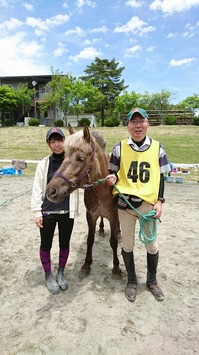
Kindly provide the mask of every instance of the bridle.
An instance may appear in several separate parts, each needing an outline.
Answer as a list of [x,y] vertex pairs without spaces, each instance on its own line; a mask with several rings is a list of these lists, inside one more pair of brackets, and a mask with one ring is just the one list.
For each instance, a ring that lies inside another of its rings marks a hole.
[[[59,177],[69,184],[72,187],[76,189],[79,188],[88,189],[92,187],[93,185],[91,181],[91,178],[90,173],[92,169],[93,165],[95,149],[95,147],[93,143],[91,143],[92,151],[91,159],[89,167],[84,174],[74,181],[68,179],[61,174],[62,173],[56,172],[55,175]],[[82,179],[87,176],[88,183],[84,185],[81,185],[79,184]]]

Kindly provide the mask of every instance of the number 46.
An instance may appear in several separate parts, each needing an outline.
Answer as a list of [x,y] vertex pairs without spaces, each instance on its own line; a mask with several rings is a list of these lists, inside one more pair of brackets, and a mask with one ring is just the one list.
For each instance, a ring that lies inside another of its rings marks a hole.
[[150,164],[147,162],[141,162],[138,167],[138,162],[136,161],[132,161],[130,165],[129,170],[127,176],[128,179],[132,179],[133,180],[131,181],[136,183],[138,179],[143,183],[147,183],[149,181],[150,177],[150,172],[148,169],[150,168]]

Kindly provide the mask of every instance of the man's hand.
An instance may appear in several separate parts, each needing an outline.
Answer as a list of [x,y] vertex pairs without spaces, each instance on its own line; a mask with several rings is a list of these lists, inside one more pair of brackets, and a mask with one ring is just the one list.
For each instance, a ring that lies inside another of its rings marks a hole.
[[106,181],[108,185],[114,185],[116,183],[117,179],[117,178],[114,174],[110,174],[106,176],[107,181],[106,179]]
[[162,202],[158,200],[154,205],[154,209],[156,212],[156,213],[153,218],[160,218],[162,213]]

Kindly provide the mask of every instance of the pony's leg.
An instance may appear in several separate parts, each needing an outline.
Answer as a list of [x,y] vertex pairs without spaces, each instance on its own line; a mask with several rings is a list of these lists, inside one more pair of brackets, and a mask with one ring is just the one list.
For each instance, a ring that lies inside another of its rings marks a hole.
[[118,223],[120,222],[116,223],[117,219],[118,221],[118,217],[117,213],[115,214],[113,214],[113,216],[110,221],[111,236],[110,239],[110,245],[113,251],[113,267],[112,271],[113,275],[121,276],[121,270],[119,266],[119,260],[117,255],[118,243]]
[[118,219],[118,224],[117,235],[118,243],[120,243],[121,245],[122,241],[122,237],[120,225],[120,224]]
[[94,238],[95,234],[96,224],[97,218],[93,219],[90,213],[87,210],[86,215],[86,216],[88,227],[87,248],[87,251],[85,261],[81,268],[81,269],[79,273],[79,277],[82,278],[87,277],[89,274],[91,269],[90,265],[91,266],[93,260],[92,259],[92,249],[94,242]]
[[104,237],[104,222],[103,217],[100,218],[99,229],[99,235],[100,237]]

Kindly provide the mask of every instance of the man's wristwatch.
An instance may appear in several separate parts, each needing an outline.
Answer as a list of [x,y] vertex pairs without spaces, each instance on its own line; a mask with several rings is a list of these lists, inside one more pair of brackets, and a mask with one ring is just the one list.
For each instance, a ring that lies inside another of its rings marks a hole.
[[158,196],[158,200],[162,202],[163,204],[165,201],[166,200],[162,197],[163,198],[159,197]]

